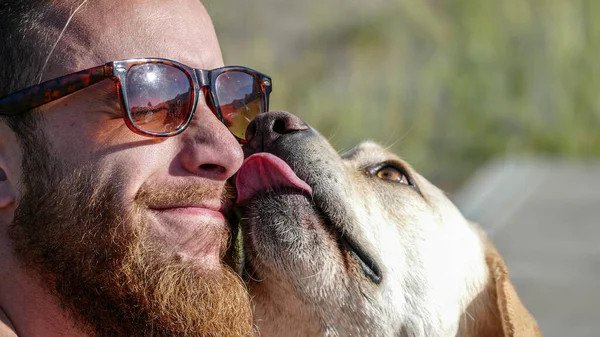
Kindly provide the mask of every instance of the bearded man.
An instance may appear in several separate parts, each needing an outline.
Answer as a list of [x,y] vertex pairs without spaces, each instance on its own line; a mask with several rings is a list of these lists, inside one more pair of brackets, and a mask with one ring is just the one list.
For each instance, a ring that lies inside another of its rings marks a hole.
[[210,18],[199,0],[162,1],[158,0],[13,0],[0,2],[0,216],[0,336],[244,336],[252,334],[251,310],[246,290],[236,274],[222,262],[230,233],[228,219],[232,204],[227,182],[240,166],[244,157],[239,142],[244,139],[245,126],[256,114],[267,110],[271,83],[269,77],[245,67],[224,67],[220,49]]

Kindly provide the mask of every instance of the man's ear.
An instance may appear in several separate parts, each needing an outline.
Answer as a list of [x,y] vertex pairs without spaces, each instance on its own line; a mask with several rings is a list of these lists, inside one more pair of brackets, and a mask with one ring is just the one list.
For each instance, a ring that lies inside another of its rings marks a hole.
[[15,135],[6,124],[0,121],[0,212],[10,206],[13,205],[17,197],[16,193],[17,193],[16,185],[19,180],[20,160],[22,154]]
[[5,208],[10,204],[14,203],[15,197],[13,192],[12,192],[8,182],[8,178],[6,173],[2,167],[0,167],[0,209]]

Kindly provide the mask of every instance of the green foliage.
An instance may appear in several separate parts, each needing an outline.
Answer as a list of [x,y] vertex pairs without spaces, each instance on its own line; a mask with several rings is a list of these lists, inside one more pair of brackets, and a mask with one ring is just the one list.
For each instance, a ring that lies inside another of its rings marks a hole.
[[[233,2],[220,0],[207,5],[215,21],[227,63],[243,63],[270,74],[274,81],[272,108],[293,112],[320,130],[339,150],[347,150],[363,139],[373,139],[389,146],[435,182],[450,191],[490,157],[509,154],[536,154],[584,157],[600,155],[600,57],[600,2],[595,0],[514,0],[492,1],[470,0],[389,1],[364,15],[344,13],[344,1],[334,6],[329,1],[307,1],[303,3],[306,28],[296,35],[284,33],[286,22],[300,13],[296,9],[277,16],[261,17],[262,25],[247,19],[265,12],[264,6],[282,6],[280,1],[261,1],[245,9],[245,21],[236,23],[246,33],[239,39],[239,31],[220,23],[218,14]],[[278,29],[283,31],[278,35],[272,32]],[[360,6],[370,6],[366,0]]]

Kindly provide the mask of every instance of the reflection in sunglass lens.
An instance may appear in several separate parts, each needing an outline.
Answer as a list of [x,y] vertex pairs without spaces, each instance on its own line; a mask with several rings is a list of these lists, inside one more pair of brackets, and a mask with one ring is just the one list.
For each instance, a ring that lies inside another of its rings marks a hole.
[[265,103],[260,85],[255,77],[244,72],[238,71],[230,71],[221,74],[217,77],[215,85],[215,91],[221,112],[226,124],[232,133],[237,137],[244,140],[247,126],[254,117],[265,110]]
[[128,101],[133,124],[138,128],[145,131],[163,133],[176,131],[185,126],[190,116],[192,101],[190,78],[180,69],[166,64],[146,63],[131,67],[127,75],[126,94]]

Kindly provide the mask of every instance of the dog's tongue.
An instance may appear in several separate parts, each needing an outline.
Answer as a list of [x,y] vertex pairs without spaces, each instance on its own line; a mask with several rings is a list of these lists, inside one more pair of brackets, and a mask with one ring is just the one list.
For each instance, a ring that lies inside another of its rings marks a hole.
[[259,192],[272,190],[277,188],[288,187],[300,190],[312,196],[312,190],[310,186],[296,175],[286,162],[272,154],[266,153],[257,153],[248,157],[243,163],[238,172],[236,177],[237,199],[237,204],[243,204]]

